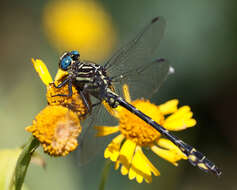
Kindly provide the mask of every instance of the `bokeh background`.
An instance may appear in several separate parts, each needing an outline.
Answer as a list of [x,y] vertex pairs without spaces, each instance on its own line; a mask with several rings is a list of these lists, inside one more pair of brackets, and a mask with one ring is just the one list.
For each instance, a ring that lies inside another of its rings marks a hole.
[[[184,190],[193,189],[237,189],[236,170],[237,140],[236,136],[237,130],[237,84],[236,67],[237,61],[237,22],[236,1],[213,0],[185,0],[173,1],[151,0],[147,1],[125,0],[116,1],[102,0],[87,1],[77,0],[59,1],[55,0],[47,1],[14,0],[10,1],[1,1],[0,12],[0,126],[0,148],[15,148],[23,144],[30,135],[23,129],[30,124],[35,115],[46,105],[45,96],[45,89],[33,68],[30,58],[40,58],[45,61],[52,75],[56,73],[58,60],[61,53],[67,50],[76,49],[80,51],[83,58],[102,63],[122,44],[132,37],[153,17],[159,15],[164,16],[167,22],[166,34],[160,46],[160,56],[168,59],[175,68],[177,72],[167,80],[153,100],[157,104],[173,98],[178,98],[181,106],[187,104],[191,106],[198,123],[197,127],[176,134],[203,152],[223,170],[223,175],[219,178],[202,172],[185,161],[181,161],[178,168],[156,157],[152,161],[161,173],[161,177],[153,177],[153,184],[141,184],[128,180],[127,176],[123,176],[117,171],[111,170],[106,189],[166,189],[180,189]],[[97,189],[101,176],[104,160],[102,152],[93,161],[82,167],[77,167],[76,160],[72,155],[62,158],[52,158],[43,154],[47,164],[46,171],[37,166],[31,165],[27,174],[26,183],[30,190],[53,189],[62,190]]]

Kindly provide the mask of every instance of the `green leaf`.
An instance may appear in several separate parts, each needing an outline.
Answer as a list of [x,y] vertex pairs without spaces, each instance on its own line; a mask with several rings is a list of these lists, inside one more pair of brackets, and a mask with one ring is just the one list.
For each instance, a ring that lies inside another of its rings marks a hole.
[[24,147],[17,161],[17,162],[15,170],[15,177],[14,182],[15,186],[15,190],[21,190],[28,167],[32,156],[34,152],[39,145],[39,141],[35,138],[32,136],[29,140],[27,144]]

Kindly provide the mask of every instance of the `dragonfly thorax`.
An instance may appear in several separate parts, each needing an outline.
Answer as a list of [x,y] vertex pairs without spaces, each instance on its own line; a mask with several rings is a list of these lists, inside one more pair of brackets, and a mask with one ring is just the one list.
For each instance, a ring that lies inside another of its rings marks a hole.
[[69,74],[72,79],[72,83],[82,91],[83,91],[92,95],[98,99],[102,100],[105,99],[108,103],[111,102],[111,104],[117,104],[111,98],[107,98],[107,94],[112,91],[110,87],[111,85],[111,80],[109,76],[108,76],[104,67],[102,66],[89,61],[78,61],[73,64],[70,71],[69,70]]

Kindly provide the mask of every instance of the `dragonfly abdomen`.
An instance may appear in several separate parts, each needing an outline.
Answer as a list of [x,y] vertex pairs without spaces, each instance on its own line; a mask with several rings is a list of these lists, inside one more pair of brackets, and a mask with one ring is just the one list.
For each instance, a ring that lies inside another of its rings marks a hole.
[[174,136],[170,134],[171,133],[162,126],[157,123],[151,118],[145,114],[140,111],[136,108],[127,102],[122,98],[118,96],[113,93],[114,94],[108,94],[108,97],[110,97],[114,99],[120,105],[127,109],[129,111],[133,113],[150,125],[160,133],[165,136],[177,146],[179,147],[182,152],[186,155],[189,161],[193,166],[197,166],[202,170],[206,172],[211,172],[219,176],[221,175],[221,171],[215,166],[215,164],[210,161],[200,152],[191,146],[185,143],[181,140]]

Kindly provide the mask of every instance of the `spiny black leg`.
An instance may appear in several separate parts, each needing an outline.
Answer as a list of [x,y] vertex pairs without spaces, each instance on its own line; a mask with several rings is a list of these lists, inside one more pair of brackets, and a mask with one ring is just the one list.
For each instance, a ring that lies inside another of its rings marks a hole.
[[57,86],[56,87],[55,83],[53,83],[55,88],[60,88],[64,86],[68,83],[70,79],[68,79],[70,78],[66,79],[61,83]]
[[68,82],[68,90],[69,92],[68,97],[71,97],[73,93],[72,90],[72,81],[70,79]]
[[60,88],[66,85],[67,84],[68,84],[68,88],[69,94],[57,94],[52,96],[52,97],[59,96],[67,97],[71,97],[73,93],[72,90],[72,83],[71,79],[67,79],[65,80],[57,86],[56,86],[54,82],[55,89],[56,88]]
[[80,98],[81,96],[82,100],[86,107],[88,111],[89,114],[91,112],[91,108],[83,92],[84,91],[79,90]]

